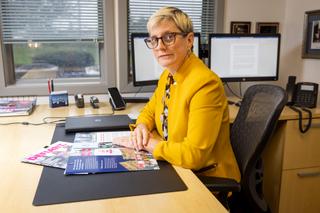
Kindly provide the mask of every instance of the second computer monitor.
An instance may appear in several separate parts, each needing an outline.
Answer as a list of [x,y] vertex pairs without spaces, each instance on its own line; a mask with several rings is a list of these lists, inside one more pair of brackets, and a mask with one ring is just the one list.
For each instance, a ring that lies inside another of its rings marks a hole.
[[[156,85],[161,74],[164,68],[161,67],[156,60],[153,55],[152,50],[147,47],[144,41],[149,35],[148,33],[131,33],[131,42],[132,50],[131,54],[132,58],[132,62],[133,82],[134,86],[139,86]],[[200,48],[200,33],[195,33],[194,39],[193,50],[195,55],[199,56]]]
[[280,46],[280,34],[209,34],[209,66],[224,82],[247,81],[273,81],[278,79],[279,58]]

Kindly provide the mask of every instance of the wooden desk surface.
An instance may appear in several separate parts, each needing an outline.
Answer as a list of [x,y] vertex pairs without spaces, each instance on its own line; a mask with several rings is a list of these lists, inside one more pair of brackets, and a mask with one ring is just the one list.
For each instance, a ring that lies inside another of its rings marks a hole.
[[[279,120],[291,120],[298,119],[298,114],[294,111],[288,107],[286,106],[282,112],[280,116]],[[234,105],[229,105],[229,110],[230,120],[231,124],[234,120],[238,112],[239,109],[240,108]],[[312,109],[311,110],[313,114],[313,118],[320,118],[320,107]],[[308,114],[305,112],[303,112],[303,117],[306,118],[307,118]]]
[[[99,200],[35,207],[32,204],[42,170],[42,166],[23,163],[19,162],[23,157],[38,150],[44,146],[50,144],[54,129],[54,125],[42,125],[36,126],[19,124],[17,125],[0,126],[0,159],[1,169],[0,192],[0,212],[78,212],[140,212],[223,212],[227,212],[224,208],[190,170],[177,167],[175,169],[188,187],[187,191],[156,194]],[[82,109],[78,109],[72,104],[71,106],[51,109],[46,105],[42,105],[38,106],[31,116],[7,117],[0,117],[0,123],[4,123],[20,121],[24,121],[40,123],[44,117],[61,117],[72,116],[82,114],[97,114],[112,113],[107,104],[101,103],[100,109],[92,109],[86,102],[86,108]],[[121,111],[117,114],[129,113],[138,111],[144,104],[129,104],[126,111]]]

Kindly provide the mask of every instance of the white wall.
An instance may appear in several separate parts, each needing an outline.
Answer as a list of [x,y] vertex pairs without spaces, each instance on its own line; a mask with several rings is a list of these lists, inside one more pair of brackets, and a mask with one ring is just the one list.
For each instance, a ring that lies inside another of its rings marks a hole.
[[225,0],[225,32],[230,32],[230,21],[251,21],[251,32],[254,33],[255,31],[255,22],[280,22],[280,30],[281,32],[282,23],[284,19],[284,12],[285,8],[284,4],[285,0],[267,0],[269,1],[263,0]]
[[[281,46],[280,52],[281,52],[279,72],[279,82],[266,82],[277,84],[285,88],[288,76],[293,75],[297,76],[297,81],[310,81],[320,84],[320,59],[301,59],[303,31],[304,15],[305,11],[314,10],[320,10],[320,0],[268,0],[270,1],[262,0],[226,0],[225,5],[225,15],[224,32],[230,32],[230,21],[251,21],[251,32],[255,33],[255,22],[280,22]],[[243,85],[244,89],[248,86],[255,83],[244,83]],[[239,85],[232,85],[232,88],[237,89]],[[320,102],[318,99],[318,105]]]

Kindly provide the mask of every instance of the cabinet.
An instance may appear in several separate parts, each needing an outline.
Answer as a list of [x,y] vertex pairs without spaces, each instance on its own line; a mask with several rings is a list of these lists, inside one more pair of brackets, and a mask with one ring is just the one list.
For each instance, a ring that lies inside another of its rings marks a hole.
[[287,170],[283,171],[282,176],[281,188],[279,208],[279,212],[292,212],[290,213],[298,212],[315,213],[320,211],[320,205],[319,201],[320,195],[320,166],[318,167],[302,169]]
[[306,212],[311,213],[315,213],[320,211],[320,130],[320,117],[313,119],[313,124],[307,133],[303,134],[299,132],[298,119],[279,121],[278,126],[271,140],[267,146],[263,156],[265,167],[264,188],[264,192],[267,201],[270,206],[271,212],[277,212],[282,213],[286,212],[295,213]]

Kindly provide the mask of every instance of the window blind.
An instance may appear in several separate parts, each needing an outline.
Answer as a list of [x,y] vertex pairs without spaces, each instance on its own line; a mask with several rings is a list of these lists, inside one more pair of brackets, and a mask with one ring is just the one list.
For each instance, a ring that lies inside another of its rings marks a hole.
[[94,40],[103,40],[103,0],[0,0],[1,14],[1,25],[2,39],[4,43],[21,43],[33,41],[36,42],[48,42]]
[[178,8],[187,13],[192,20],[195,32],[199,32],[204,39],[209,33],[213,33],[215,29],[215,4],[216,0],[160,0],[129,0],[128,9],[128,24],[129,38],[131,37],[131,33],[147,32],[146,24],[149,18],[154,12],[162,7],[167,6],[173,6]]

